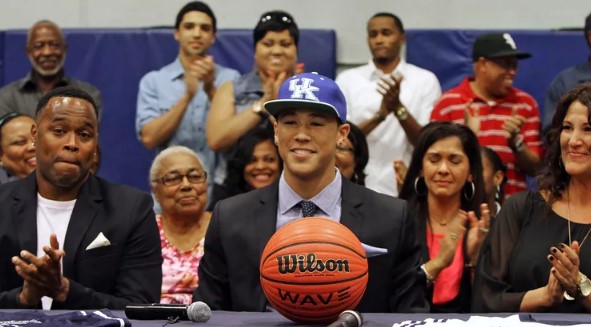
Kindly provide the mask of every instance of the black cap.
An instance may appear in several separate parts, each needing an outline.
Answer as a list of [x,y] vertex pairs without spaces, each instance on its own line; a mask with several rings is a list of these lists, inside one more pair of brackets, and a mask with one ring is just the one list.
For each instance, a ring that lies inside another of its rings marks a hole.
[[472,57],[473,61],[477,61],[480,57],[489,58],[497,58],[501,57],[514,56],[518,59],[525,59],[531,57],[530,53],[519,51],[513,39],[509,33],[492,33],[490,34],[483,34],[477,37],[474,43]]

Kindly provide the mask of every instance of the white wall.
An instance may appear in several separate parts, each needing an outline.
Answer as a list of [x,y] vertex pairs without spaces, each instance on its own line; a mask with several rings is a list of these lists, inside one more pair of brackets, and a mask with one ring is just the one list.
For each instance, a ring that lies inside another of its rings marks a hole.
[[[591,10],[591,0],[498,0],[492,1],[474,0],[204,0],[212,7],[218,19],[219,28],[253,28],[260,14],[266,10],[282,9],[291,13],[301,28],[328,28],[337,30],[338,44],[338,60],[340,64],[363,63],[370,57],[365,41],[365,27],[367,19],[377,11],[389,11],[399,15],[407,29],[435,28],[462,29],[550,29],[568,27],[582,27],[584,18]],[[115,28],[124,27],[172,26],[176,13],[188,1],[184,0],[0,0],[0,29],[25,29],[38,20],[44,18],[53,20],[64,28],[105,27]]]

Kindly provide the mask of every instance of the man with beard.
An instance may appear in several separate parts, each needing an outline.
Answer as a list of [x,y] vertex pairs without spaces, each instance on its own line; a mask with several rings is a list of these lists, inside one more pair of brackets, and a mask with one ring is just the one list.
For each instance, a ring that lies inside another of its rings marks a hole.
[[77,80],[66,75],[63,68],[67,50],[67,45],[61,30],[54,22],[43,20],[36,23],[29,29],[25,51],[32,65],[32,70],[23,78],[7,85],[0,90],[0,116],[13,112],[22,113],[34,118],[37,104],[42,96],[54,88],[62,86],[72,86],[83,90],[92,96],[96,104],[100,117],[101,107],[101,96],[99,91],[91,84]]
[[433,109],[431,120],[440,121],[451,121],[465,125],[471,128],[477,136],[481,145],[490,147],[498,153],[507,167],[507,181],[504,194],[510,195],[527,189],[525,174],[534,175],[541,163],[542,143],[540,139],[540,115],[536,101],[527,93],[512,86],[517,72],[517,60],[531,57],[531,54],[518,50],[510,34],[506,33],[493,33],[478,36],[474,43],[472,55],[474,72],[474,77],[468,77],[458,86],[446,92]]
[[217,23],[215,15],[208,5],[200,1],[195,1],[186,4],[178,13],[176,17],[174,35],[179,44],[179,55],[173,62],[156,71],[149,72],[140,81],[137,104],[136,129],[139,140],[149,149],[155,149],[159,152],[172,145],[183,145],[195,151],[199,156],[208,174],[213,177],[217,159],[215,154],[209,147],[206,140],[205,127],[211,101],[218,87],[225,82],[239,78],[239,72],[214,63],[214,58],[206,53],[216,40]]
[[149,195],[138,190],[109,183],[89,172],[97,146],[98,131],[97,112],[93,98],[82,90],[70,87],[52,89],[41,99],[37,107],[36,121],[31,130],[31,137],[36,145],[37,170],[26,178],[0,186],[0,286],[0,308],[86,309],[97,308],[124,309],[129,302],[144,303],[158,302],[162,280],[160,239]]
[[413,149],[413,145],[422,126],[428,123],[431,111],[436,101],[441,95],[441,89],[438,80],[433,73],[406,62],[401,55],[401,50],[406,40],[403,24],[397,16],[390,13],[377,13],[369,21],[367,25],[368,44],[373,57],[368,64],[342,72],[336,80],[345,95],[350,110],[348,119],[359,126],[366,136],[369,149],[369,160],[365,169],[366,174],[365,185],[373,190],[396,197],[398,193],[394,179],[393,160],[400,160],[408,165]]

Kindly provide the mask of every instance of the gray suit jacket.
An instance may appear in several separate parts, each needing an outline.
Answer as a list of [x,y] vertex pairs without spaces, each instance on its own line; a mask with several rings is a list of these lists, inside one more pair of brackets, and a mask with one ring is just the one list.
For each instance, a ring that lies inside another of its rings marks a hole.
[[[216,206],[205,239],[205,252],[199,266],[199,285],[194,294],[194,300],[204,301],[216,310],[248,311],[265,311],[267,301],[260,285],[259,264],[264,247],[275,231],[277,216],[278,194],[278,184],[276,183],[265,188],[220,201]],[[361,186],[354,184],[343,178],[341,223],[353,231],[363,244],[388,249],[388,254],[368,258],[369,270],[369,279],[365,293],[356,310],[366,312],[428,312],[428,305],[425,299],[425,278],[420,272],[421,257],[414,220],[407,210],[406,202],[392,197],[377,193]]]
[[[63,247],[67,255],[63,258],[63,273],[70,281],[70,290],[65,303],[53,303],[52,309],[85,309],[100,308],[123,309],[128,302],[148,303],[159,302],[162,281],[160,237],[152,209],[152,200],[148,194],[128,187],[109,183],[91,174],[80,191],[68,226]],[[0,309],[17,307],[16,298],[22,287],[23,281],[16,273],[10,257],[18,255],[21,250],[26,250],[32,253],[37,253],[37,233],[36,222],[37,200],[37,186],[34,172],[27,178],[0,186],[0,289]],[[86,250],[87,246],[102,232],[110,242],[110,246]]]

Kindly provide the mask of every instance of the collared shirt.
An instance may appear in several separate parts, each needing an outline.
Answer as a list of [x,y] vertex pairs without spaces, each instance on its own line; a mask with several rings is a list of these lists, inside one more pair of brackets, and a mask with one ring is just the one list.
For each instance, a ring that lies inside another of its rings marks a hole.
[[576,65],[568,68],[560,72],[553,80],[546,95],[542,114],[543,124],[543,131],[551,125],[551,124],[554,113],[561,97],[570,90],[579,84],[591,82],[591,57],[588,62]]
[[[394,115],[388,115],[385,120],[366,136],[369,150],[369,160],[365,170],[366,175],[365,184],[370,189],[393,196],[397,196],[398,192],[395,181],[395,176],[392,162],[397,159],[402,160],[408,165],[412,154],[413,148],[399,122]],[[348,108],[348,119],[357,124],[372,118],[379,110],[383,96],[377,90],[377,82],[384,73],[376,67],[371,59],[368,64],[344,71],[336,77],[336,81],[346,97]],[[408,63],[401,59],[394,72],[403,76],[400,88],[400,100],[417,122],[422,125],[428,123],[433,106],[441,95],[441,88],[435,75],[431,72]]]
[[16,180],[18,180],[18,177],[12,175],[8,170],[3,167],[0,167],[0,184],[2,184],[10,182]]
[[337,222],[340,222],[341,214],[341,198],[342,178],[340,172],[335,168],[336,172],[335,177],[331,183],[330,183],[316,195],[310,199],[305,199],[300,196],[289,186],[285,180],[284,173],[282,173],[279,181],[277,221],[276,228],[277,230],[286,224],[303,216],[301,207],[298,205],[300,201],[305,200],[312,201],[318,208],[314,216],[327,217]]
[[[34,118],[38,102],[44,94],[37,86],[34,80],[31,71],[25,77],[9,84],[0,89],[0,117],[11,112],[18,112]],[[66,76],[63,72],[60,80],[55,87],[66,86],[71,86],[79,88],[90,94],[94,100],[97,106],[97,110],[100,119],[102,108],[102,99],[99,90],[91,84]]]
[[542,142],[540,138],[540,115],[536,101],[528,94],[512,86],[506,97],[488,102],[478,97],[469,85],[473,78],[466,78],[460,85],[446,92],[434,108],[431,117],[432,121],[451,121],[464,125],[464,113],[468,102],[478,107],[480,120],[480,130],[477,136],[481,145],[489,147],[497,152],[507,167],[507,183],[505,189],[505,194],[510,195],[527,189],[525,175],[515,166],[515,156],[506,139],[503,126],[507,118],[515,111],[526,119],[519,133],[523,135],[525,144],[538,155],[542,156]]
[[[165,113],[179,101],[186,89],[184,79],[184,70],[178,56],[176,60],[157,71],[151,71],[140,80],[137,104],[136,121],[136,131],[139,140],[141,131],[147,123]],[[210,106],[209,98],[203,88],[203,83],[199,83],[199,88],[186,109],[182,119],[175,132],[169,140],[158,146],[157,153],[172,145],[180,145],[188,147],[198,154],[206,170],[213,180],[215,177],[216,155],[208,146],[205,134],[205,125]],[[239,72],[216,64],[214,85],[218,87],[224,82],[233,80],[239,77]]]

